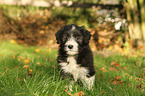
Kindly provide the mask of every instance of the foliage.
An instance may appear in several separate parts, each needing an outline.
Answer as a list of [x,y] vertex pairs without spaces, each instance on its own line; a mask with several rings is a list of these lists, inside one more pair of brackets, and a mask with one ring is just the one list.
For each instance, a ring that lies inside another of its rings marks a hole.
[[[16,35],[16,39],[20,42],[18,43],[23,43],[33,45],[44,45],[49,42],[51,42],[51,44],[55,43],[55,37],[54,35],[56,31],[60,29],[62,25],[69,24],[76,24],[80,26],[84,26],[87,28],[86,29],[90,30],[94,40],[95,44],[96,45],[98,49],[102,49],[108,47],[116,45],[120,46],[121,48],[126,47],[126,44],[134,44],[136,48],[139,43],[143,43],[144,35],[144,17],[143,12],[144,6],[143,0],[140,0],[140,2],[133,1],[129,2],[131,0],[128,0],[128,2],[123,1],[124,7],[125,8],[126,8],[128,22],[129,24],[127,27],[127,22],[123,25],[122,29],[116,30],[114,26],[115,26],[115,24],[121,21],[113,21],[111,20],[115,20],[116,17],[122,18],[113,14],[120,14],[116,12],[118,11],[121,14],[125,11],[121,10],[114,9],[110,11],[106,9],[104,12],[103,10],[102,10],[98,7],[93,6],[93,7],[88,8],[84,8],[78,7],[80,8],[64,6],[58,7],[53,6],[49,8],[36,7],[32,6],[17,6],[19,5],[13,6],[1,5],[4,15],[0,15],[1,18],[5,18],[0,21],[1,26],[0,33],[4,34],[9,33],[15,33]],[[73,0],[71,1],[75,2],[98,4],[106,4],[104,3],[108,1],[100,0],[96,1],[90,0],[83,0],[79,1],[77,0]],[[103,12],[108,15],[99,15],[99,10],[101,10],[100,13],[104,13]],[[129,25],[129,31],[127,33],[127,29]],[[112,1],[117,1],[119,2],[121,0],[114,0]],[[129,38],[128,33],[130,35],[131,41]],[[135,43],[130,43],[128,42],[132,41]],[[122,14],[123,18],[126,16]],[[60,0],[61,3],[64,0]],[[140,15],[136,15],[136,11],[138,14]],[[135,8],[135,11],[132,9]],[[107,10],[107,12],[105,13],[106,10]],[[111,21],[106,21],[109,20]]]
[[57,70],[57,66],[56,59],[57,51],[55,50],[42,48],[40,47],[28,47],[7,42],[1,42],[0,45],[0,64],[1,68],[0,73],[0,90],[1,96],[16,95],[24,95],[31,96],[35,95],[52,96],[65,96],[78,94],[82,94],[86,96],[107,95],[118,95],[137,96],[144,95],[144,90],[145,86],[144,82],[145,66],[145,58],[134,55],[135,56],[123,55],[118,55],[112,54],[115,56],[103,57],[100,55],[94,55],[94,61],[96,72],[96,76],[95,85],[93,91],[86,90],[85,88],[77,84],[77,83],[73,85],[73,92],[68,91],[70,90],[65,89],[66,84],[66,80],[61,80],[59,76],[59,72]]
[[[112,22],[106,22],[105,19],[107,17],[97,15],[96,10],[98,10],[98,9],[94,7],[94,8],[83,9],[81,8],[70,8],[60,7],[44,8],[29,6],[9,6],[3,5],[2,7],[4,11],[3,11],[5,14],[6,15],[2,17],[7,19],[5,21],[4,19],[1,21],[8,22],[3,24],[4,29],[10,28],[9,29],[11,30],[1,30],[1,34],[2,32],[5,36],[6,33],[14,33],[16,36],[17,41],[18,39],[18,43],[24,44],[35,45],[43,45],[49,43],[54,44],[55,42],[55,32],[61,28],[61,26],[65,25],[66,24],[76,24],[80,26],[85,26],[86,29],[90,30],[94,38],[93,39],[95,40],[95,44],[99,50],[100,49],[105,48],[115,44],[114,40],[115,41],[116,41],[118,37],[120,32],[116,32],[116,30],[114,28],[114,23]],[[102,23],[98,22],[100,21],[100,17],[102,17]],[[110,34],[109,36],[107,35],[105,36],[106,32],[107,34],[109,33]],[[120,46],[122,46],[122,43],[120,43]],[[100,33],[105,35],[100,35]],[[108,42],[106,43],[103,42]],[[10,10],[11,8],[11,12]],[[109,39],[109,43],[108,41]]]
[[[64,25],[64,21],[59,18],[50,18],[51,16],[51,11],[48,10],[50,9],[42,9],[42,10],[36,7],[31,7],[29,6],[26,8],[22,6],[7,6],[9,7],[2,6],[1,14],[0,15],[3,19],[0,22],[2,28],[0,29],[0,33],[5,36],[6,35],[9,33],[13,33],[13,35],[15,35],[18,42],[22,44],[37,45],[42,45],[46,44],[51,43],[51,44],[55,42],[54,39],[55,38],[54,35],[56,31]],[[32,8],[32,10],[28,9],[31,8]],[[13,14],[11,13],[12,11],[13,13]],[[11,12],[10,10],[11,7]],[[17,12],[14,12],[15,11]]]

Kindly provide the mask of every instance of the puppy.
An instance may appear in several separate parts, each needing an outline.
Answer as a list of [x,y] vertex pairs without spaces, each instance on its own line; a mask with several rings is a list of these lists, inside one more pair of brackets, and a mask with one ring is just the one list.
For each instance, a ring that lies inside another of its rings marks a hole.
[[63,27],[55,34],[56,36],[57,43],[60,44],[59,47],[59,52],[58,57],[57,59],[60,72],[60,76],[61,75],[63,79],[70,77],[73,77],[73,81],[77,81],[78,79],[82,81],[83,85],[90,90],[91,89],[92,89],[95,79],[95,71],[93,63],[93,57],[92,52],[89,46],[89,41],[91,36],[90,32],[83,27],[80,27],[74,24],[70,24],[72,25],[67,25]]

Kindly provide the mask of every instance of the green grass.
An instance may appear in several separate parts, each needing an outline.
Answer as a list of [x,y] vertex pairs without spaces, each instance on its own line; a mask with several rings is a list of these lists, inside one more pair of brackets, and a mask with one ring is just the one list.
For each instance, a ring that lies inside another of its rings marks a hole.
[[[65,83],[66,81],[60,79],[58,70],[57,69],[57,61],[56,63],[57,50],[50,50],[45,48],[39,47],[32,47],[14,44],[7,42],[0,42],[0,96],[69,96],[67,92],[64,91],[67,84]],[[145,58],[143,57],[134,56],[116,55],[108,57],[104,57],[99,55],[95,55],[94,57],[94,61],[96,70],[96,77],[94,89],[90,91],[85,89],[85,88],[77,84],[76,83],[73,87],[73,92],[71,92],[67,91],[72,94],[74,94],[78,92],[83,91],[85,96],[141,96],[145,95],[144,89],[145,85],[144,82],[145,82],[144,78],[145,66]],[[36,52],[35,49],[40,49],[40,52]],[[27,67],[29,68],[24,68],[25,65],[29,66]],[[29,62],[25,62],[26,59]],[[119,78],[116,77],[119,76]],[[112,63],[115,62],[114,64]]]

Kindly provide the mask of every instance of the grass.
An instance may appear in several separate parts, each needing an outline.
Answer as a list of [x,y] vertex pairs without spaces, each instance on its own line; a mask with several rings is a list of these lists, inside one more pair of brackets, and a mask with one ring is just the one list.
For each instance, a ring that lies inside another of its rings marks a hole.
[[66,81],[60,79],[58,70],[57,69],[57,64],[56,60],[57,52],[56,50],[48,49],[40,47],[30,47],[21,45],[13,44],[9,42],[0,42],[0,92],[0,96],[69,96],[69,94],[74,94],[78,92],[83,91],[85,96],[141,96],[145,95],[144,89],[145,85],[145,79],[144,75],[145,71],[145,57],[122,55],[116,55],[108,57],[104,57],[99,55],[94,55],[94,60],[96,71],[96,76],[95,85],[93,91],[86,90],[85,88],[77,84],[76,83],[73,87],[73,92],[67,91],[69,92],[65,92]]

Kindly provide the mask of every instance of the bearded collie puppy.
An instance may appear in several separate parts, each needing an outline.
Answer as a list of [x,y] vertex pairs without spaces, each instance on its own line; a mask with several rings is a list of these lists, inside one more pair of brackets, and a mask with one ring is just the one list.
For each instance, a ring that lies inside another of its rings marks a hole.
[[58,57],[57,59],[60,72],[60,76],[61,75],[63,79],[70,77],[74,78],[73,79],[73,82],[78,80],[82,80],[81,81],[85,87],[89,89],[89,90],[92,89],[95,79],[95,71],[93,63],[93,57],[92,52],[89,46],[89,41],[91,36],[90,32],[83,27],[80,27],[74,24],[70,24],[72,25],[66,25],[59,30],[56,34],[56,39],[58,44],[60,44],[59,47],[59,52]]

